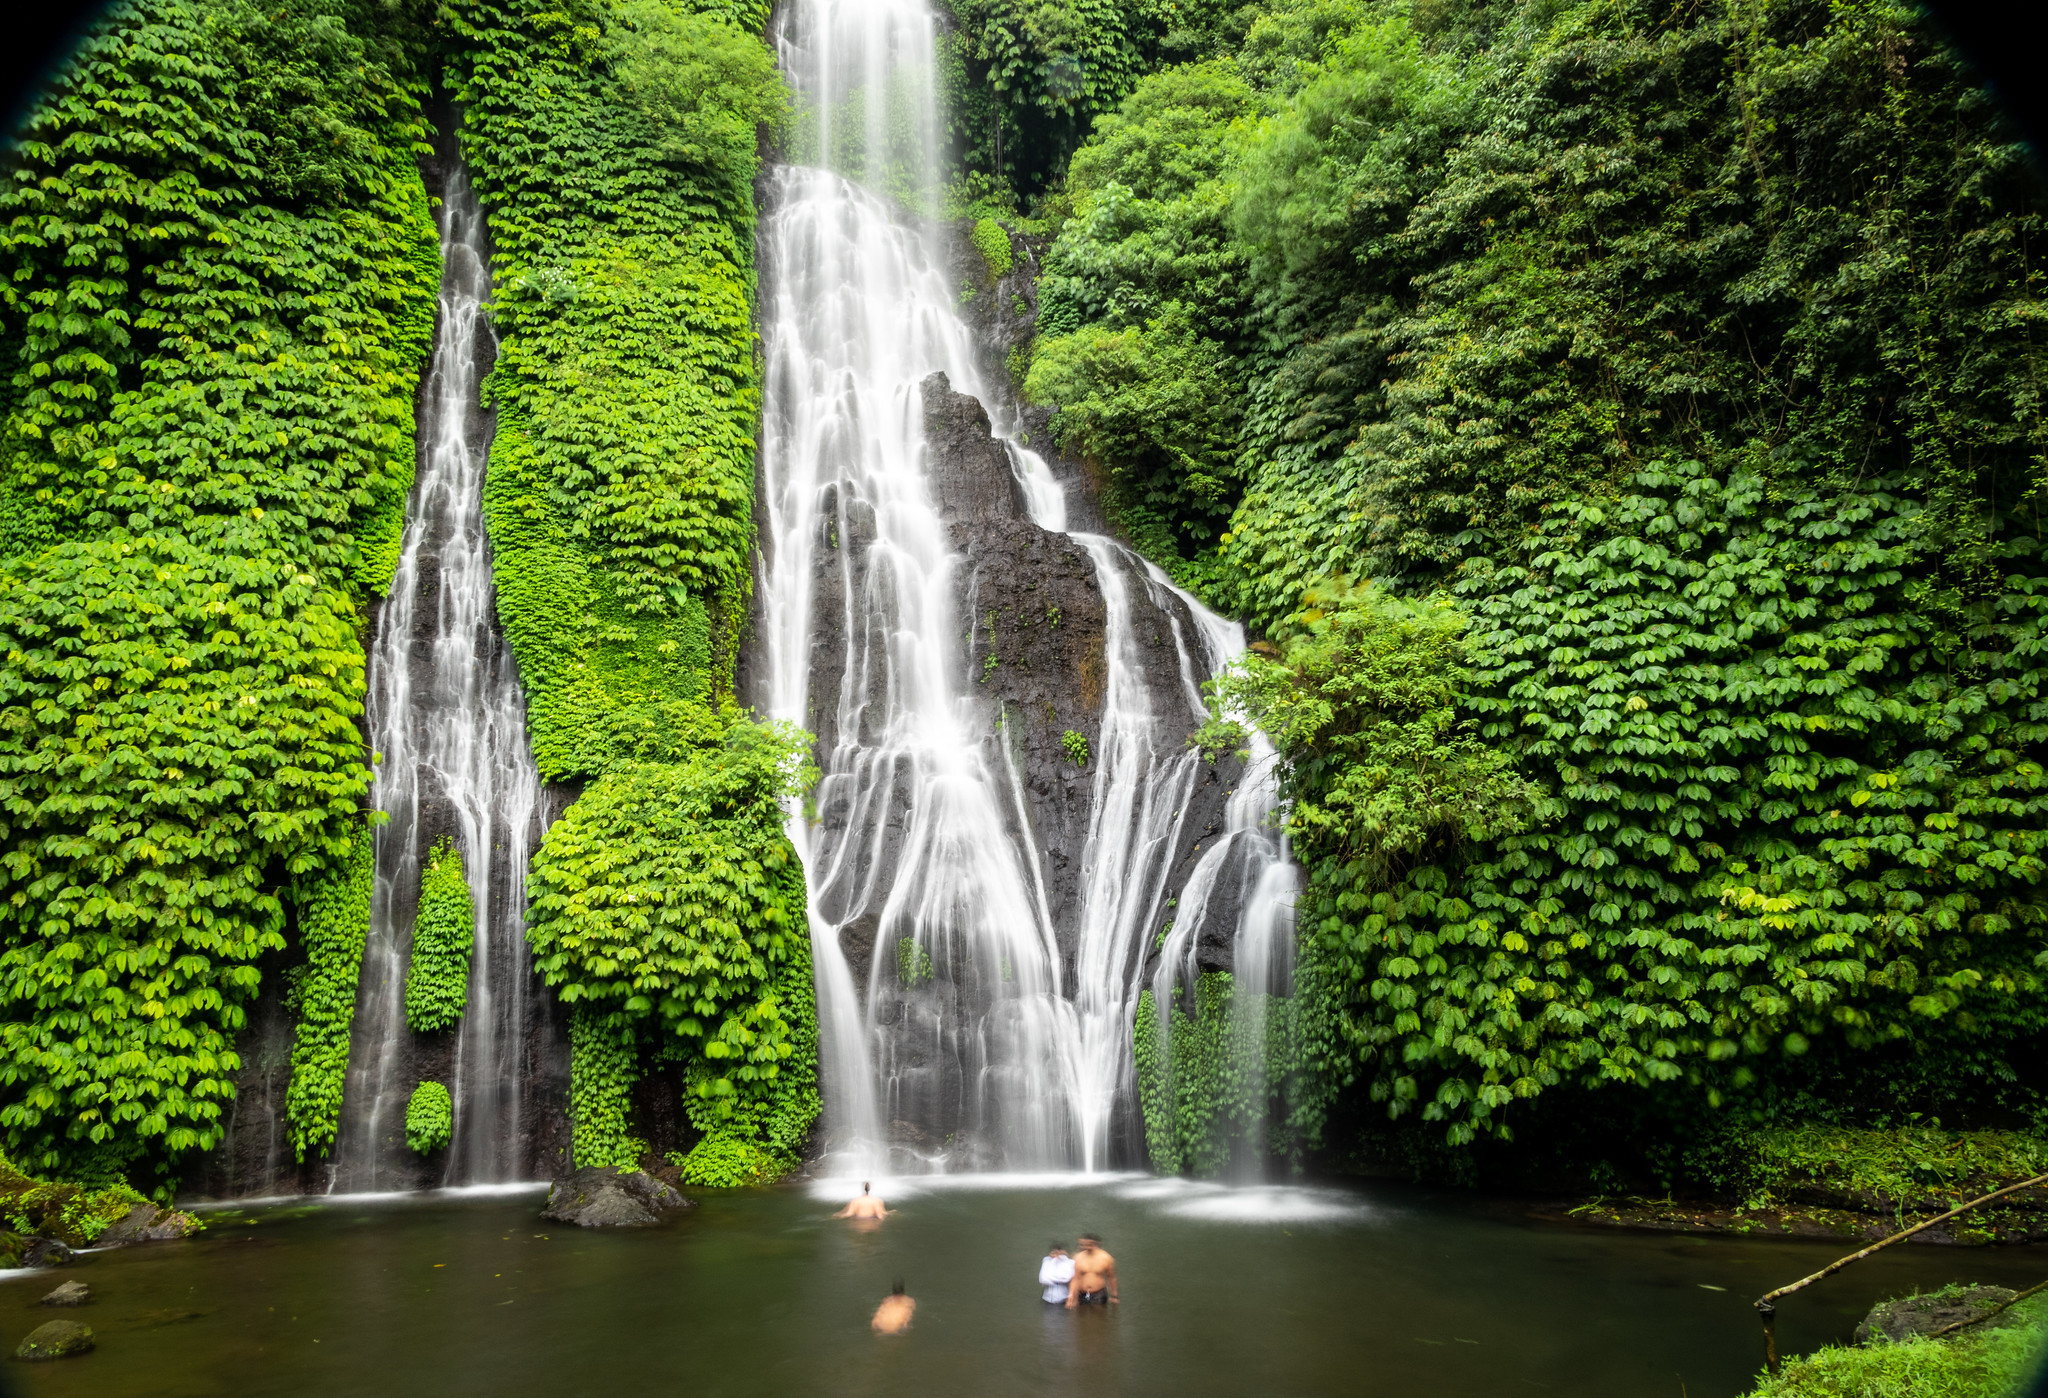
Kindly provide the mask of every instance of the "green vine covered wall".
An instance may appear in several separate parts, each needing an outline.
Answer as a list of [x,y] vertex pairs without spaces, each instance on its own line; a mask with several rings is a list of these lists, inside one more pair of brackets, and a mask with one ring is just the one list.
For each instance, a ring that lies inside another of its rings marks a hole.
[[367,827],[359,831],[342,865],[314,881],[298,896],[298,932],[307,960],[294,989],[296,1028],[287,1095],[286,1131],[298,1161],[320,1157],[332,1146],[338,1132],[362,960],[370,921],[375,872],[373,836]]
[[804,784],[801,736],[757,727],[730,702],[735,649],[749,603],[754,451],[760,396],[752,259],[757,131],[779,126],[787,103],[755,10],[699,13],[649,0],[610,4],[473,3],[456,7],[460,41],[451,82],[464,111],[463,146],[494,235],[500,357],[487,389],[498,423],[486,496],[501,620],[521,668],[536,759],[546,779],[587,783],[535,855],[529,935],[542,976],[572,1008],[573,1151],[579,1164],[639,1164],[628,1098],[643,1061],[680,1063],[689,1086],[688,1117],[707,1138],[683,1168],[701,1182],[732,1183],[737,1157],[761,1175],[791,1166],[817,1110],[815,1031],[801,867],[783,833],[780,804]]
[[[12,1159],[67,1178],[155,1177],[220,1139],[260,955],[284,944],[289,890],[348,887],[369,773],[357,727],[364,692],[363,603],[385,581],[413,463],[412,398],[431,333],[439,254],[419,172],[422,7],[333,0],[130,0],[105,15],[26,117],[0,183],[0,335],[7,347],[0,442],[0,943],[0,1134]],[[299,1145],[321,1137],[325,1086],[300,1091]],[[330,894],[313,896],[300,916],[337,925]],[[326,955],[347,959],[348,933],[337,931]]]

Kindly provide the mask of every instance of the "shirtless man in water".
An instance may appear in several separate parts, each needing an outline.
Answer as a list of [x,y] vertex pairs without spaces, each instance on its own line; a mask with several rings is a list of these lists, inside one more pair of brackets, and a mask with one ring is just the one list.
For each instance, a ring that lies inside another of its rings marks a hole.
[[1073,1258],[1074,1274],[1066,1305],[1069,1309],[1088,1304],[1120,1304],[1114,1257],[1101,1247],[1099,1239],[1092,1235],[1081,1235],[1079,1247]]
[[901,1335],[909,1326],[916,1307],[916,1301],[905,1293],[905,1284],[900,1280],[895,1283],[891,1294],[880,1303],[871,1322],[871,1328],[877,1335]]
[[884,1219],[888,1213],[883,1200],[871,1194],[869,1182],[863,1182],[863,1194],[852,1201],[832,1217],[855,1219]]

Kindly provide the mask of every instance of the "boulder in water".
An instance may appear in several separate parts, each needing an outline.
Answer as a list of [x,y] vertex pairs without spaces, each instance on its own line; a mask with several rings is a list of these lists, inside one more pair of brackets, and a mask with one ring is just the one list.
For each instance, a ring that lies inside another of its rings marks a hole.
[[641,1171],[621,1171],[611,1167],[587,1167],[553,1183],[543,1218],[585,1227],[645,1226],[657,1222],[661,1211],[690,1207],[694,1203],[666,1184]]
[[34,1361],[51,1360],[83,1354],[94,1348],[94,1335],[90,1328],[76,1321],[53,1320],[38,1327],[27,1336],[16,1350],[16,1358]]
[[74,1257],[73,1249],[56,1239],[41,1237],[27,1238],[14,1265],[27,1268],[44,1268],[64,1265],[70,1263]]
[[48,1306],[75,1306],[85,1304],[91,1297],[90,1287],[85,1283],[75,1280],[64,1282],[42,1298],[40,1304]]
[[1930,1334],[1958,1322],[1976,1319],[2011,1301],[2017,1293],[2007,1288],[1986,1285],[1948,1288],[1941,1291],[1898,1298],[1875,1305],[1854,1332],[1854,1342],[1861,1344],[1896,1342],[1914,1335]]
[[192,1215],[175,1210],[158,1208],[147,1203],[136,1205],[95,1240],[98,1246],[116,1246],[183,1238],[198,1230],[199,1224]]

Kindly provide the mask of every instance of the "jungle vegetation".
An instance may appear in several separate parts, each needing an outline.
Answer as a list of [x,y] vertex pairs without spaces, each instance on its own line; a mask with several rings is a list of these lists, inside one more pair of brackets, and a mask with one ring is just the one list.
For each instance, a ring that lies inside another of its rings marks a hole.
[[[1247,715],[1278,744],[1303,892],[1296,1000],[1271,1018],[1280,1110],[1263,1112],[1221,1068],[1230,987],[1215,982],[1154,1026],[1140,1059],[1204,1061],[1191,1097],[1148,1068],[1154,1149],[1176,1167],[1217,1161],[1216,1131],[1271,1129],[1282,1150],[1421,1161],[1450,1172],[1598,1156],[1581,1124],[1597,1116],[1653,1174],[1718,1178],[1735,1137],[1809,1125],[2043,1127],[2044,602],[2041,175],[1966,71],[1897,0],[1185,0],[943,0],[942,74],[962,235],[1006,270],[1013,230],[1040,239],[1037,339],[1012,365],[1066,448],[1098,466],[1118,528],[1184,584],[1248,623],[1263,645],[1219,682],[1205,745],[1230,750]],[[308,1158],[333,1144],[370,896],[363,628],[396,563],[439,261],[420,164],[437,92],[462,111],[461,151],[490,217],[499,346],[488,512],[502,624],[520,665],[541,774],[581,793],[534,858],[532,947],[571,1020],[575,1152],[582,1163],[639,1163],[631,1087],[656,1066],[679,1071],[701,1142],[680,1163],[701,1184],[744,1183],[789,1165],[818,1107],[803,885],[777,806],[806,783],[803,735],[757,724],[728,699],[748,603],[758,379],[752,179],[788,108],[753,0],[122,0],[95,29],[6,147],[0,248],[0,1150],[33,1176],[162,1190],[221,1134],[261,962],[291,961],[290,1140]],[[461,861],[446,852],[410,1010],[425,1027],[460,1018]],[[424,1149],[446,1134],[433,1093],[419,1100]]]
[[1304,867],[1294,1096],[1283,1144],[1461,1163],[1608,1150],[1574,1136],[1596,1092],[1601,1120],[1636,1119],[1637,1164],[1663,1175],[1712,1173],[1713,1140],[1786,1120],[2042,1126],[2044,788],[2042,276],[2040,175],[1990,102],[1908,7],[1882,0],[1670,7],[1624,0],[1285,0],[1186,23],[1187,58],[1128,79],[1032,209],[1049,243],[1026,391],[1057,409],[1060,442],[1098,464],[1127,537],[1267,642],[1221,681],[1208,745],[1231,745],[1230,712],[1251,715],[1280,746],[1294,848]]

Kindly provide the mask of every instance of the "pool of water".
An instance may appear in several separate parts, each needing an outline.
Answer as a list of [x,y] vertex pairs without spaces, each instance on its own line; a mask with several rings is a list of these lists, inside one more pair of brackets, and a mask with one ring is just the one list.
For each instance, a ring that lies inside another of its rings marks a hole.
[[[1723,1398],[1748,1388],[1761,1357],[1752,1297],[1818,1267],[1841,1250],[1832,1244],[1628,1233],[1542,1224],[1466,1196],[1398,1188],[1233,1190],[1178,1181],[1092,1177],[979,1177],[890,1191],[895,1215],[867,1229],[828,1217],[845,1191],[821,1184],[702,1197],[701,1206],[647,1231],[589,1232],[541,1222],[539,1192],[298,1201],[219,1212],[198,1240],[89,1254],[70,1270],[0,1279],[4,1347],[53,1314],[77,1315],[98,1332],[97,1353],[61,1363],[3,1365],[19,1393],[86,1398],[180,1395],[603,1395],[676,1392],[694,1397],[903,1394],[1041,1397],[1083,1384],[1117,1395],[1361,1395],[1496,1398],[1512,1393]],[[1810,1290],[1781,1309],[1781,1337],[1794,1351],[1844,1338],[1873,1300],[1958,1279],[2024,1286],[2048,1276],[2048,1250],[1898,1247]],[[1034,1273],[1047,1240],[1097,1230],[1118,1259],[1125,1303],[1106,1314],[1044,1307]],[[920,1303],[909,1335],[883,1340],[867,1330],[873,1307],[899,1277]],[[33,1303],[65,1274],[90,1282],[97,1299],[80,1312],[49,1312]]]

